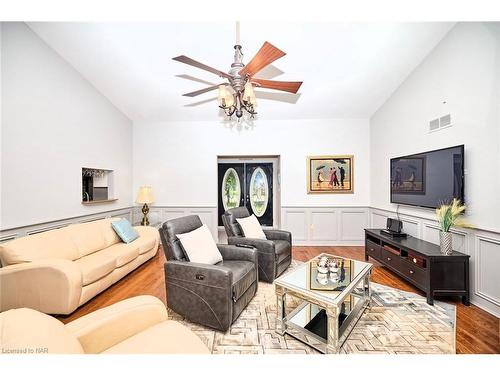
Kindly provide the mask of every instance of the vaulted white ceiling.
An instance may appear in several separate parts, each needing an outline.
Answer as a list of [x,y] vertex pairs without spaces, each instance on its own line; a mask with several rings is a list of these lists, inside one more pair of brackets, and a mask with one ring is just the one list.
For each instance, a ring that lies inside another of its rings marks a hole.
[[[245,63],[250,60],[265,40],[288,53],[258,75],[262,78],[305,81],[297,95],[262,89],[257,89],[259,119],[368,118],[376,111],[453,26],[453,23],[276,23],[253,22],[241,24],[241,39]],[[132,120],[219,120],[215,90],[195,98],[181,97],[183,93],[197,90],[222,81],[219,77],[196,68],[173,61],[172,57],[183,54],[223,71],[229,70],[233,57],[235,40],[234,23],[54,23],[28,23],[41,38],[65,59],[117,107]]]

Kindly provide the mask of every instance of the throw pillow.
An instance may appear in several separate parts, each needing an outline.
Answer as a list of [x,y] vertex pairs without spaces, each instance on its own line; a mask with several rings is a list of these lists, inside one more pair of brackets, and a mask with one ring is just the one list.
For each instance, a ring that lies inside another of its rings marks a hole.
[[222,256],[207,226],[204,223],[202,226],[190,232],[181,234],[177,234],[177,238],[179,239],[190,262],[209,264],[213,265],[223,260]]
[[238,218],[236,219],[242,229],[244,236],[248,238],[266,239],[265,234],[257,218],[252,214],[251,216],[244,218]]
[[129,243],[140,237],[138,233],[132,226],[130,222],[127,219],[123,218],[116,221],[112,221],[111,224],[113,229],[124,243]]

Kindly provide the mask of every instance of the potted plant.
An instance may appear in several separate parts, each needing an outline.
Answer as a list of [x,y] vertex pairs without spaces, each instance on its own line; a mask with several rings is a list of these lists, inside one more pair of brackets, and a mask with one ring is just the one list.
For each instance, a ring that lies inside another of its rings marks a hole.
[[440,250],[445,255],[451,255],[453,250],[452,247],[452,234],[450,231],[451,227],[466,227],[471,228],[472,226],[463,220],[461,216],[467,207],[458,199],[454,198],[450,204],[443,204],[436,209],[437,220],[438,220],[440,227]]

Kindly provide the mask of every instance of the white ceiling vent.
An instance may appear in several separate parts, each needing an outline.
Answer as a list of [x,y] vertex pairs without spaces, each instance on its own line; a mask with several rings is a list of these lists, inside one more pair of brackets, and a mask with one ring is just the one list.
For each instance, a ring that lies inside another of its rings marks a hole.
[[451,120],[451,116],[452,115],[448,114],[438,118],[434,119],[429,122],[429,132],[433,132],[445,128],[452,126]]

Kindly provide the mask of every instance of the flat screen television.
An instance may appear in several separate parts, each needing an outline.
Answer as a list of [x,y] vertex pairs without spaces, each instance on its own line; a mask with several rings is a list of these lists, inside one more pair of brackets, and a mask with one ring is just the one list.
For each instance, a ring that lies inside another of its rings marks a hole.
[[391,203],[431,208],[435,208],[443,203],[447,203],[456,197],[464,202],[464,145],[457,146],[394,158],[390,160],[391,176]]

